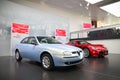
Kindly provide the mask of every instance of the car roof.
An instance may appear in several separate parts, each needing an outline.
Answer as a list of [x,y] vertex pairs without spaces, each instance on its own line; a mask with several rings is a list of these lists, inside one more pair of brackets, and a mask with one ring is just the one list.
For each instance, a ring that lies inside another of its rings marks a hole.
[[87,41],[85,40],[70,40],[73,41]]
[[51,36],[43,36],[36,35],[32,36],[26,36],[29,37],[53,37]]
[[82,40],[70,40],[73,41],[84,41]]

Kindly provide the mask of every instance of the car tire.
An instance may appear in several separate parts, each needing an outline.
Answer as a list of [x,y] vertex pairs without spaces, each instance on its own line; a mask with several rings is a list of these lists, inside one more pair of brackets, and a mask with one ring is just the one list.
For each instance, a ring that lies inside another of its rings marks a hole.
[[19,50],[15,51],[15,58],[17,61],[21,61],[22,60],[22,56],[21,58],[19,51],[17,51]]
[[43,54],[41,59],[42,67],[46,70],[53,70],[54,66],[54,63],[52,58],[50,54],[45,54],[47,53]]
[[86,58],[90,56],[90,52],[89,49],[85,48],[83,50],[85,55],[84,56],[85,58],[86,56]]

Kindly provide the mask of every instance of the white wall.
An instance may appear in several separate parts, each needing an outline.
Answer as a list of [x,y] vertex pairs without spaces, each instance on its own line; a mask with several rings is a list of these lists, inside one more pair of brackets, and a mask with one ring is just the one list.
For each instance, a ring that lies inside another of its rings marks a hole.
[[43,11],[50,14],[63,17],[68,19],[69,21],[69,31],[71,32],[81,30],[83,29],[82,25],[83,27],[83,23],[91,23],[91,19],[90,21],[89,16],[84,16],[77,12],[71,11],[70,10],[61,8],[47,3],[42,2],[44,3],[40,3],[32,2],[28,0],[9,0],[12,1],[18,4],[25,6],[30,7],[39,11]]
[[[79,13],[74,12],[61,8],[59,8],[55,6],[49,4],[43,3],[37,3],[31,2],[28,0],[0,0],[0,23],[3,24],[9,28],[10,28],[12,23],[14,22],[19,23],[26,24],[30,26],[30,34],[43,34],[40,32],[44,32],[44,33],[49,35],[55,33],[50,33],[52,32],[57,28],[64,29],[66,30],[68,35],[67,36],[69,35],[69,31],[74,31],[82,29],[81,25],[84,24],[81,22],[89,22],[91,21],[87,19],[87,17],[82,16],[82,19],[81,16]],[[0,49],[1,51],[0,56],[9,55],[7,56],[11,55],[7,52],[3,51],[3,48]],[[8,47],[7,49],[6,46],[7,45],[3,46],[1,46],[8,50],[9,51]],[[1,41],[0,45],[4,45],[2,43]],[[9,39],[8,43],[11,43]],[[45,33],[44,30],[47,30]],[[10,48],[10,44],[9,44],[9,48]],[[7,42],[3,42],[6,43],[7,43]],[[4,36],[3,34],[2,36]],[[2,41],[4,41],[3,39]]]
[[10,39],[11,41],[10,35],[10,31],[11,31],[9,27],[5,25],[0,24],[0,56],[6,56],[10,54]]
[[88,41],[88,42],[96,44],[103,44],[108,50],[110,54],[120,54],[120,39],[113,39],[109,40],[98,40]]

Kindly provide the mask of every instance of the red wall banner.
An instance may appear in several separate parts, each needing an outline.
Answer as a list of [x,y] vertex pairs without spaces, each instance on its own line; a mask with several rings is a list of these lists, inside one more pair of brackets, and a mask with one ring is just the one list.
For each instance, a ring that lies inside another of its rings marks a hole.
[[56,36],[66,36],[66,31],[62,29],[56,29]]
[[83,26],[85,28],[91,28],[93,26],[89,23],[84,23]]
[[12,23],[12,33],[17,33],[28,34],[29,30],[29,26],[25,24]]

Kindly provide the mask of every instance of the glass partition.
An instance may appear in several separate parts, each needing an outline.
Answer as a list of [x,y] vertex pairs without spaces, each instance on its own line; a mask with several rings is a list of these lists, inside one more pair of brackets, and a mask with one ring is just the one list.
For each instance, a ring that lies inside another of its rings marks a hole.
[[79,35],[77,37],[69,37],[72,39],[76,39],[87,40],[97,40],[110,39],[120,39],[120,25],[111,25],[113,26],[108,26],[101,28],[93,29],[83,30],[75,32],[70,33],[70,36],[72,36],[74,34],[75,35]]

